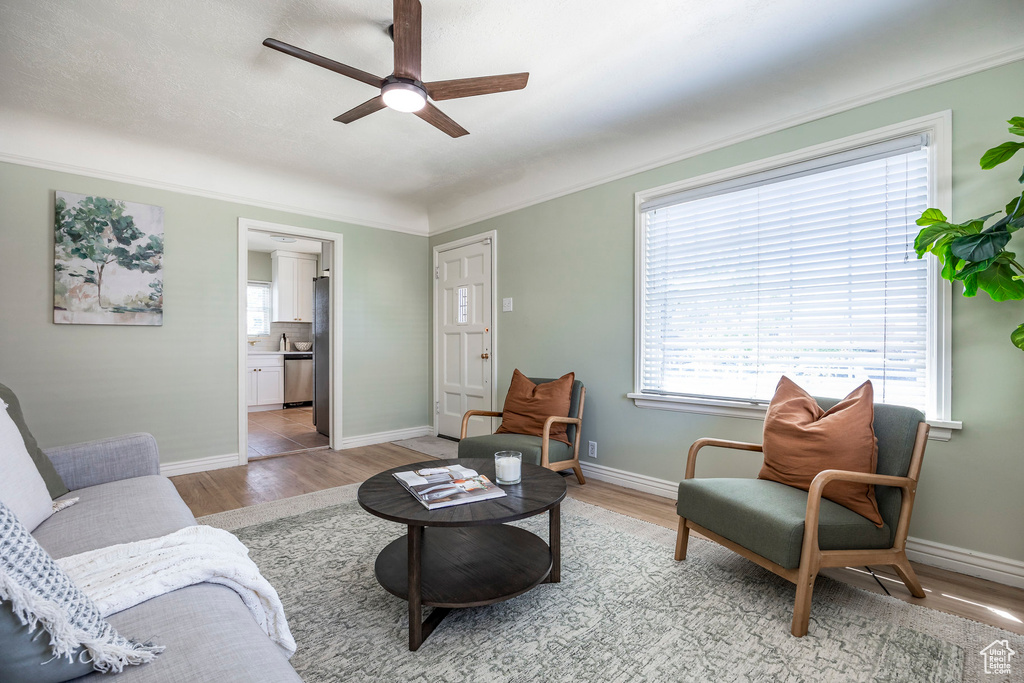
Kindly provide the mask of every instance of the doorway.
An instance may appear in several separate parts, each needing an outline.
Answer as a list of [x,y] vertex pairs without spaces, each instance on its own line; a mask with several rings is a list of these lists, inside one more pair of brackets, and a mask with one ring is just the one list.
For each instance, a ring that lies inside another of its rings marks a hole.
[[[434,247],[434,374],[435,428],[438,436],[456,438],[460,436],[463,416],[467,410],[493,410],[496,351],[493,341],[496,282],[495,268],[496,232],[482,234]],[[493,433],[493,419],[477,418],[469,422],[468,435],[474,436]]]
[[239,218],[239,300],[238,363],[239,465],[251,459],[315,448],[335,447],[341,443],[341,274],[342,234]]

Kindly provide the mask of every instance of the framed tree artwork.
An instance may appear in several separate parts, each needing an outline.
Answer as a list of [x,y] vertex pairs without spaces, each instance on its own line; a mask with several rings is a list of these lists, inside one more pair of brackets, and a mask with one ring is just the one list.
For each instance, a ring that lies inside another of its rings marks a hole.
[[67,324],[142,325],[161,325],[163,316],[163,207],[58,191],[55,196],[54,322]]

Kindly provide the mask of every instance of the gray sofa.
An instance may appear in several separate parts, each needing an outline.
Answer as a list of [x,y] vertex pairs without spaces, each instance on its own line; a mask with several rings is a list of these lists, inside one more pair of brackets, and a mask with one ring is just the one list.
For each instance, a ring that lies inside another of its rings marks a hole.
[[[117,680],[126,683],[213,683],[265,681],[301,681],[281,649],[263,632],[235,592],[221,585],[198,584],[160,596],[109,617],[109,621],[123,636],[164,645],[167,649],[151,664],[128,668],[114,676],[94,673],[75,680],[84,682]],[[157,445],[151,434],[135,434],[44,451],[71,492],[61,498],[80,498],[78,503],[48,518],[32,534],[55,559],[106,546],[157,537],[197,523],[170,480],[160,475]]]

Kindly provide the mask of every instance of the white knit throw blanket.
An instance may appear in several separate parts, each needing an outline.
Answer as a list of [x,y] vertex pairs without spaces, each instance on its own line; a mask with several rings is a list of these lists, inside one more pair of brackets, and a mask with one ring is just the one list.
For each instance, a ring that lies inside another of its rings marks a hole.
[[232,588],[241,598],[263,630],[291,657],[296,648],[277,592],[260,573],[256,565],[248,556],[248,550],[232,533],[219,529],[201,525],[188,527],[162,537],[107,547],[59,559],[57,563],[96,604],[105,617],[150,599],[189,585],[203,582],[220,584]]

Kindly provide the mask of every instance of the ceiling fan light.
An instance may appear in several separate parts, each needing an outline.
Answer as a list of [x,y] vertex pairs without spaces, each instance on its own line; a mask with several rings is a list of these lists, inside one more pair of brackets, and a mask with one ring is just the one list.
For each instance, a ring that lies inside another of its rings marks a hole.
[[382,98],[386,106],[399,112],[416,112],[423,108],[427,102],[425,91],[412,83],[398,82],[391,82],[384,85],[381,91]]

